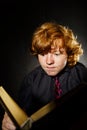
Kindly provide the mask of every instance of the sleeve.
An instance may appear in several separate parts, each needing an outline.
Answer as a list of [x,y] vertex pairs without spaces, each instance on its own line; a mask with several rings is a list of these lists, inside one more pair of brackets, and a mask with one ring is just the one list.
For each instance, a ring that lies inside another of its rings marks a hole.
[[25,76],[21,84],[18,96],[18,103],[22,109],[23,108],[25,111],[25,112],[29,111],[29,109],[32,99],[32,77],[30,75],[26,75],[28,76]]

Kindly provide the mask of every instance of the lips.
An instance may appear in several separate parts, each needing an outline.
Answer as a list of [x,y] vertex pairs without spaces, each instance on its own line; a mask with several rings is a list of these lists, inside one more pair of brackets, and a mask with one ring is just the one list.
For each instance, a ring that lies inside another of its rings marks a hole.
[[47,67],[47,70],[51,70],[55,69],[55,67]]

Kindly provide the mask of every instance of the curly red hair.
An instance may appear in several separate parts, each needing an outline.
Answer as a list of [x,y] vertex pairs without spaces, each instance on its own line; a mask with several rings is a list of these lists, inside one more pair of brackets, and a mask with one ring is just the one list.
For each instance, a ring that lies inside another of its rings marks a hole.
[[72,66],[76,64],[79,59],[79,57],[83,54],[83,50],[81,45],[77,40],[77,39],[74,34],[72,30],[67,27],[63,26],[53,22],[47,22],[43,24],[37,28],[33,35],[32,40],[32,45],[31,50],[32,54],[37,56],[39,54],[45,53],[49,51],[50,50],[52,45],[53,45],[55,40],[60,39],[64,40],[63,41],[63,47],[65,48],[68,55],[68,62],[67,62],[69,66]]

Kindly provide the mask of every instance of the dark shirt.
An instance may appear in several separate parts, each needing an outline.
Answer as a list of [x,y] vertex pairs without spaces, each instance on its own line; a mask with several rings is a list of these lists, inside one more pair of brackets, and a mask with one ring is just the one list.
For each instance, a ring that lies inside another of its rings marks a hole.
[[[30,115],[46,104],[55,99],[55,90],[54,79],[55,77],[48,76],[41,67],[42,66],[39,66],[33,70],[27,75],[25,77],[22,83],[22,85],[19,94],[19,105],[25,110],[28,115]],[[73,88],[77,86],[82,82],[87,82],[87,69],[83,64],[79,63],[76,64],[76,65],[71,68],[67,66],[56,76],[59,78],[60,86],[62,90],[62,94],[61,96],[68,92],[69,91]]]
[[[57,76],[53,77],[52,76],[48,76],[41,67],[42,66],[39,66],[33,70],[27,75],[25,76],[20,89],[19,94],[19,100],[18,102],[20,106],[24,109],[29,116],[39,109],[40,108],[45,105],[51,101],[55,99],[55,83],[54,81],[55,77],[59,77],[58,78],[60,83],[61,90],[62,88],[62,93],[61,97],[62,97],[75,87],[79,87],[79,85],[83,82],[87,83],[87,68],[81,63],[77,63],[76,65],[71,68],[67,66],[60,72]],[[34,123],[33,124],[31,129],[34,130],[39,129],[37,130],[51,129],[55,129],[57,128],[61,130],[64,129],[71,130],[71,129],[73,130],[72,127],[76,121],[77,120],[79,119],[81,114],[84,110],[84,107],[86,111],[87,110],[86,107],[87,105],[85,106],[82,105],[83,108],[82,110],[81,107],[80,101],[82,100],[82,104],[84,99],[81,98],[84,96],[84,92],[83,95],[78,95],[72,100],[66,102],[61,106],[56,108],[56,109],[46,116]],[[86,100],[87,98],[87,97],[85,98]],[[87,95],[86,93],[85,95]],[[84,102],[86,102],[85,100]]]

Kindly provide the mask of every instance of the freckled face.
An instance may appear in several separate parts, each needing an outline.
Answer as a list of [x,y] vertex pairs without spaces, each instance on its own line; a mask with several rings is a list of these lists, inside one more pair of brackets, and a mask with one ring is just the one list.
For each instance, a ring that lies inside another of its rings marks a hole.
[[[65,49],[63,48],[59,48],[58,46],[55,50],[52,46],[52,50],[51,51],[47,53],[42,55],[43,54],[38,54],[38,59],[41,66],[46,73],[50,76],[54,76],[58,74],[66,65],[67,61],[67,54]],[[63,42],[61,41],[63,40],[59,41],[59,42]]]

